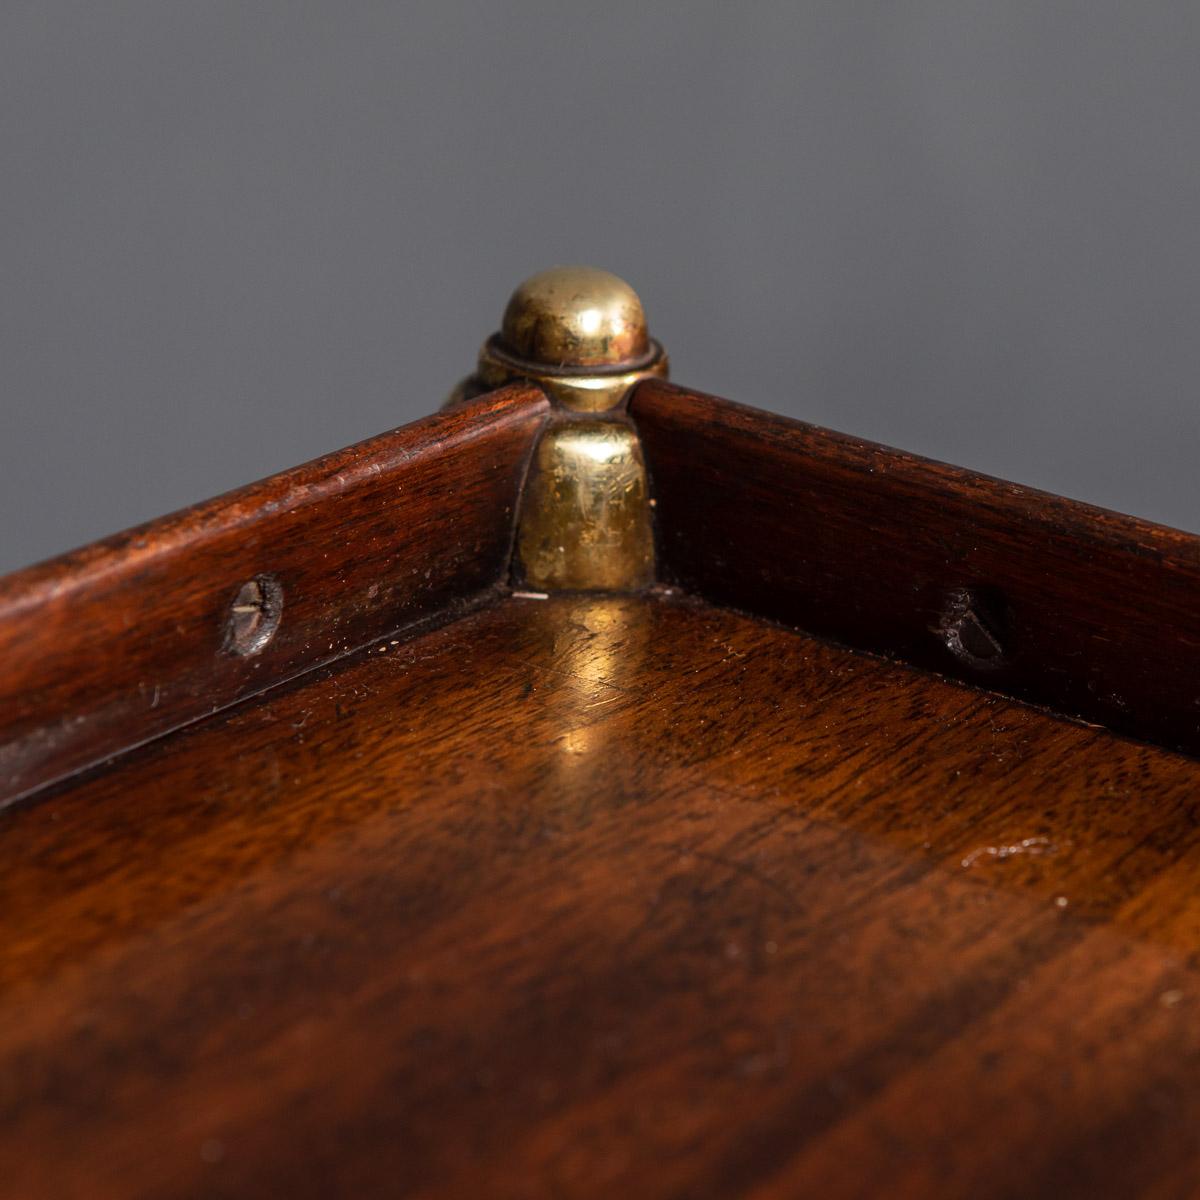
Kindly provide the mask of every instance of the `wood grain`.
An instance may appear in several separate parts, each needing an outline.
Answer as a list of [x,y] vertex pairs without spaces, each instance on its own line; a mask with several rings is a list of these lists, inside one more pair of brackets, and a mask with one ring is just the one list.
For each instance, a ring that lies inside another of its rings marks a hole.
[[[539,390],[517,385],[0,580],[0,802],[257,692],[387,632],[462,602],[497,582],[507,571],[515,503],[530,451],[549,406]],[[242,585],[260,574],[275,580],[282,589],[282,619],[274,639],[257,655],[242,658],[226,649],[226,621]]]
[[21,1200],[208,1196],[1091,1197],[1194,1195],[1200,1160],[1194,1133],[1200,1114],[1200,764],[675,595],[505,601],[407,641],[391,638],[0,814],[0,1181]]
[[1200,538],[654,381],[639,386],[630,408],[641,433],[657,505],[660,569],[663,578],[711,600],[928,668],[1113,729],[1194,754],[1200,753]]

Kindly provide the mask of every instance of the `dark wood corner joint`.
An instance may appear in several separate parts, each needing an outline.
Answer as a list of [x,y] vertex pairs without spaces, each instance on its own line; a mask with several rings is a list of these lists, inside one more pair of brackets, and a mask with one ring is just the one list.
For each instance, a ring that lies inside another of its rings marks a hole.
[[1058,713],[1192,754],[1200,753],[1200,538],[657,381],[639,385],[629,404],[646,456],[656,507],[660,577],[709,600],[1049,708]]
[[518,382],[456,408],[0,580],[0,800],[9,800],[263,690],[389,633],[466,604],[507,579],[515,509],[533,446],[551,407],[538,387]]

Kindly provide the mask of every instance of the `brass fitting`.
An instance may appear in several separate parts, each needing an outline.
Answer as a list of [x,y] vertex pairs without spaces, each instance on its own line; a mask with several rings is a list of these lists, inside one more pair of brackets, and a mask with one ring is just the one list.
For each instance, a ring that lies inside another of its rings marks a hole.
[[636,430],[624,421],[574,420],[550,426],[540,438],[519,507],[514,575],[522,585],[538,591],[573,590],[635,591],[654,583],[654,547],[646,471]]
[[644,311],[636,292],[621,279],[596,267],[555,267],[528,278],[511,294],[499,332],[491,336],[481,349],[475,375],[460,384],[448,403],[523,378],[539,383],[560,406],[579,412],[599,412],[617,409],[632,386],[643,378],[668,376],[668,359],[660,344],[650,337]]
[[539,383],[558,408],[540,439],[520,501],[512,573],[515,582],[537,591],[570,590],[634,591],[650,585],[656,576],[648,478],[636,429],[621,410],[629,389],[642,378],[667,376],[668,362],[661,346],[650,337],[642,304],[630,285],[605,271],[584,267],[558,267],[530,277],[515,290],[507,306],[500,331],[487,340],[480,354],[476,374],[459,386],[449,403],[520,378]]

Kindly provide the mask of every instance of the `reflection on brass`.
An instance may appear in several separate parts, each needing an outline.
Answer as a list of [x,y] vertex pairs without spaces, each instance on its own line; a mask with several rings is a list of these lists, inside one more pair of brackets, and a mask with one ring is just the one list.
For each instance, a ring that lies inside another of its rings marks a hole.
[[598,412],[610,410],[619,405],[633,385],[646,378],[667,376],[668,364],[665,353],[655,344],[657,356],[652,363],[631,370],[605,374],[571,373],[564,370],[548,371],[535,365],[512,360],[499,353],[493,338],[481,350],[477,376],[482,390],[491,390],[520,377],[539,383],[553,399],[565,407],[579,412]]
[[652,351],[644,310],[635,291],[620,278],[595,267],[555,267],[525,279],[513,292],[504,314],[499,340],[502,349],[518,360],[552,366],[590,367],[608,370],[648,359]]
[[634,590],[651,584],[654,574],[653,543],[646,473],[636,432],[624,424],[596,420],[556,425],[547,430],[537,448],[535,462],[521,500],[517,541],[517,577],[528,587],[544,590]]
[[[533,590],[630,591],[650,585],[654,578],[654,550],[646,472],[636,431],[621,420],[595,416],[552,424],[541,439],[520,501],[513,573],[516,582]],[[530,277],[514,291],[504,314],[501,330],[483,345],[475,374],[458,384],[445,404],[455,404],[520,378],[538,383],[559,407],[593,415],[620,407],[630,388],[642,378],[667,376],[667,355],[650,336],[641,302],[629,284],[606,272],[586,267],[557,267]]]
[[489,338],[480,351],[476,374],[455,388],[447,405],[522,377],[539,383],[556,402],[575,411],[596,412],[618,407],[632,385],[647,377],[666,378],[669,364],[662,347],[650,337],[641,302],[628,284],[608,272],[582,267],[555,267],[531,277],[516,288],[505,311],[501,331]]

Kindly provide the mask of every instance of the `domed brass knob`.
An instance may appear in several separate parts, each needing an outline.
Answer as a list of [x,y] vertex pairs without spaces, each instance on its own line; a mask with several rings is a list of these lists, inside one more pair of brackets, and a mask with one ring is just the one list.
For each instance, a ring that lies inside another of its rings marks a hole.
[[520,377],[540,383],[550,396],[564,406],[579,411],[604,411],[617,407],[634,384],[647,377],[667,377],[669,361],[661,346],[650,337],[642,304],[633,289],[618,277],[593,267],[555,267],[528,278],[514,291],[505,311],[501,330],[487,341],[481,351],[476,376],[458,394],[493,388]]
[[530,277],[518,286],[506,307],[499,342],[508,353],[527,362],[555,366],[612,368],[643,363],[653,352],[643,308],[635,291],[625,282],[609,272],[587,266],[554,267]]

